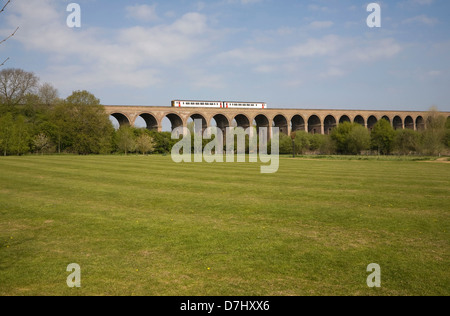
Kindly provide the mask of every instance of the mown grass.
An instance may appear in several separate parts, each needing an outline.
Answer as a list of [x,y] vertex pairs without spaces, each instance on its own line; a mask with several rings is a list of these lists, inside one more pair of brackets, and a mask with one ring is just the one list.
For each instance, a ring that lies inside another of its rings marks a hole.
[[[0,158],[0,295],[450,295],[449,246],[450,165],[445,163],[429,163],[409,161],[281,159],[279,171],[275,174],[260,174],[260,164],[241,163],[223,164],[174,164],[169,156],[30,156]],[[368,288],[366,268],[371,262],[381,265],[382,288]],[[77,262],[81,267],[81,288],[68,288],[66,266]]]

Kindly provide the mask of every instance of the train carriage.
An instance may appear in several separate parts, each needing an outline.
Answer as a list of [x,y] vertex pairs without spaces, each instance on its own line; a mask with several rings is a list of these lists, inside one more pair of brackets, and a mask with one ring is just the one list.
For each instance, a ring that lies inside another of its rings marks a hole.
[[222,108],[229,109],[227,108],[233,109],[231,108],[240,109],[266,109],[268,104],[261,102],[249,102],[227,101],[210,101],[188,100],[172,100],[172,107],[179,107],[181,108],[186,107],[209,108]]
[[208,101],[188,100],[175,100],[173,101],[172,102],[172,107],[188,107],[209,108],[222,108],[223,106],[223,102],[219,101]]

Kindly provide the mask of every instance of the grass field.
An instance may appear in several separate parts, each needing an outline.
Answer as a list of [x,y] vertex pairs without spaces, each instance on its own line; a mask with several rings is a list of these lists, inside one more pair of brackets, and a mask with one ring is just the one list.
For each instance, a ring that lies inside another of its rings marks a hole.
[[[260,174],[260,164],[174,164],[169,156],[29,156],[0,158],[0,295],[304,295],[450,295],[450,164],[437,162],[318,159],[314,160],[282,158],[277,174]],[[81,266],[81,288],[70,288],[66,285],[67,265],[75,262]],[[371,262],[381,265],[381,288],[369,288],[365,281],[370,274],[366,269]]]

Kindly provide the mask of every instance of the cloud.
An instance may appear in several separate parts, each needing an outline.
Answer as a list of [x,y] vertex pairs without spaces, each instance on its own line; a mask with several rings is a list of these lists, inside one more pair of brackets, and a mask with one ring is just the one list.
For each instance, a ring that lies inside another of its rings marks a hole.
[[160,20],[156,13],[156,4],[152,5],[147,5],[143,4],[145,5],[141,5],[127,6],[125,9],[126,13],[126,17],[135,19],[139,21],[148,22],[152,22]]
[[440,76],[442,73],[442,71],[436,70],[432,70],[427,73],[429,77],[430,76],[434,77],[436,76]]
[[412,0],[411,2],[415,4],[422,5],[430,5],[435,1],[433,0]]
[[332,27],[335,24],[331,21],[315,21],[311,23],[310,23],[308,27],[308,28],[313,29],[324,29]]
[[326,12],[330,10],[329,8],[325,6],[320,6],[315,4],[311,4],[309,5],[308,6],[308,10],[313,11],[317,11]]
[[320,74],[319,77],[321,78],[325,78],[340,77],[345,75],[347,73],[341,69],[337,67],[330,67],[327,71]]
[[313,57],[331,55],[335,53],[339,50],[346,45],[346,40],[338,36],[333,35],[329,35],[322,38],[315,39],[317,38],[308,39],[305,43],[299,44],[288,49],[288,56],[293,57]]
[[[20,25],[20,31],[13,39],[22,43],[27,50],[46,53],[52,61],[48,69],[49,76],[60,83],[69,85],[74,82],[88,86],[122,85],[142,88],[161,82],[164,78],[161,74],[170,71],[167,69],[176,69],[178,65],[200,55],[206,50],[212,34],[207,24],[207,17],[198,13],[187,13],[170,24],[162,24],[151,27],[136,26],[113,30],[97,28],[82,27],[78,29],[70,29],[65,23],[65,11],[58,10],[53,0],[29,0],[25,2],[17,2],[11,9],[7,18],[8,25]],[[152,12],[147,12],[140,18],[155,18]],[[128,14],[135,13],[136,7],[129,7]]]
[[263,1],[264,0],[226,0],[225,3],[228,4],[239,4],[246,5],[259,3]]
[[219,61],[224,64],[232,65],[233,63],[242,68],[249,66],[254,73],[265,74],[283,73],[285,75],[289,73],[302,73],[306,76],[306,72],[310,71],[308,65],[314,65],[317,69],[313,75],[317,78],[326,78],[341,77],[351,73],[353,69],[359,65],[394,58],[402,51],[403,47],[394,38],[386,38],[377,40],[337,36],[338,35],[328,35],[323,37],[306,39],[298,44],[278,49],[259,49],[256,47],[246,47],[233,49],[219,55]]
[[410,18],[409,18],[403,21],[404,24],[415,24],[419,23],[420,24],[424,24],[428,26],[432,26],[438,23],[438,19],[429,17],[425,15],[421,15]]

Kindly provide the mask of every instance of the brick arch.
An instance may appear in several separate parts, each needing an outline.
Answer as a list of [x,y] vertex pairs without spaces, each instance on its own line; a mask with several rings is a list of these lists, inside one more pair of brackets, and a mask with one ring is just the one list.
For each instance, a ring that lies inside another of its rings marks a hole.
[[357,123],[363,126],[365,126],[366,122],[365,118],[361,115],[356,115],[353,120],[354,123]]
[[344,115],[341,116],[339,120],[339,124],[341,124],[345,122],[347,122],[351,123],[351,120],[349,116],[344,114]]
[[322,134],[322,121],[319,115],[315,114],[313,114],[308,117],[307,125],[308,127],[308,133],[315,134]]
[[291,130],[292,132],[299,131],[306,131],[307,123],[306,125],[307,121],[303,116],[299,114],[296,114],[292,116],[290,120]]
[[159,125],[162,126],[164,118],[170,119],[169,120],[172,126],[171,127],[172,131],[176,128],[180,127],[184,127],[188,125],[187,124],[186,120],[183,119],[182,116],[176,113],[172,112],[168,112],[164,113],[160,120]]
[[256,129],[259,136],[260,132],[260,129],[263,128],[267,128],[265,136],[267,141],[270,137],[270,133],[271,135],[270,128],[270,121],[266,114],[260,113],[262,114],[259,114],[254,117],[254,121],[256,122]]
[[424,130],[425,128],[425,123],[426,125],[424,117],[419,115],[420,116],[417,116],[415,120],[416,130]]
[[399,129],[403,129],[403,119],[398,115],[394,116],[394,117],[392,121],[393,127],[395,130]]
[[[206,117],[203,115],[199,113],[191,113],[186,120],[186,126],[189,119],[191,119],[195,122],[197,120],[201,120],[201,123],[202,125],[200,129],[197,130],[200,131],[203,133],[209,125],[209,122],[208,122]],[[199,126],[195,126],[196,130],[198,127]]]
[[410,116],[409,115],[404,118],[404,125],[405,129],[410,129],[414,130],[415,128],[415,124],[414,119]]
[[131,126],[131,120],[128,115],[125,114],[120,112],[114,112],[109,115],[113,117],[118,121],[119,124],[119,127],[130,126]]
[[334,129],[337,125],[338,124],[336,119],[335,116],[331,115],[327,115],[324,119],[323,121],[324,129],[325,134],[330,134],[332,129]]
[[238,127],[242,127],[245,129],[251,126],[252,122],[249,117],[245,114],[240,113],[235,115],[234,114],[232,121],[231,119],[231,123],[234,119],[236,122]]
[[140,117],[144,120],[146,124],[146,128],[149,130],[159,130],[159,126],[160,126],[156,117],[156,116],[148,112],[143,112],[139,114],[136,117],[133,125],[136,125],[136,122],[139,117]]
[[277,114],[273,119],[273,126],[279,128],[281,134],[282,133],[288,135],[289,131],[289,122],[285,115],[281,114]]
[[375,125],[378,121],[378,118],[374,115],[372,115],[368,117],[367,122],[367,128],[370,130],[372,130]]

